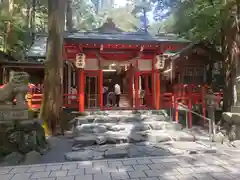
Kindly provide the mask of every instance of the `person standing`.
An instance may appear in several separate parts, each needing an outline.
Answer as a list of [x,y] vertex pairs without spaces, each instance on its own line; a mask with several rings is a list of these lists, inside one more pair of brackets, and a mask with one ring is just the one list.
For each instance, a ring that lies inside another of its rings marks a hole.
[[121,89],[119,84],[115,84],[114,88],[116,99],[116,103],[118,108],[119,106],[120,99]]

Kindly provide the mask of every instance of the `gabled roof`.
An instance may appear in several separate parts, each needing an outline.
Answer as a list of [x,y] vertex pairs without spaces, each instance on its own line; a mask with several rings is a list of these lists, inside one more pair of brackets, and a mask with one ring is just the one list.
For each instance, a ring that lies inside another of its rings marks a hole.
[[31,47],[27,52],[27,56],[28,58],[35,57],[40,58],[44,58],[46,57],[46,53],[47,37],[45,36],[40,36],[36,38],[33,45]]
[[148,43],[154,44],[158,44],[164,42],[168,42],[185,43],[190,42],[185,40],[185,41],[174,38],[170,38],[165,36],[161,37],[151,36],[150,34],[143,32],[145,33],[139,32],[132,32],[112,33],[101,33],[88,32],[84,33],[76,33],[66,34],[64,38],[66,42],[88,43],[102,44],[107,43],[112,43],[131,44],[150,44]]
[[124,32],[123,30],[117,27],[113,21],[113,19],[111,18],[107,18],[107,21],[100,27],[96,29],[92,30],[92,31],[100,33],[111,33]]
[[187,46],[170,58],[173,60],[177,60],[182,58],[186,56],[188,56],[195,52],[195,51],[202,50],[202,54],[203,53],[206,55],[211,56],[211,60],[216,61],[220,60],[222,59],[222,55],[215,47],[215,46],[207,42],[199,41],[201,42],[192,43]]
[[[74,43],[86,43],[103,44],[108,43],[131,44],[136,44],[134,45],[143,44],[159,44],[164,42],[185,43],[190,43],[190,41],[184,39],[180,39],[176,37],[170,36],[152,36],[149,34],[145,32],[125,32],[119,28],[113,23],[112,19],[108,18],[107,22],[104,23],[102,27],[93,30],[88,32],[65,32],[64,34],[64,38],[65,42]],[[29,50],[27,53],[28,58],[29,57],[37,57],[44,58],[46,53],[47,35],[44,36],[39,36],[35,41],[33,45]]]

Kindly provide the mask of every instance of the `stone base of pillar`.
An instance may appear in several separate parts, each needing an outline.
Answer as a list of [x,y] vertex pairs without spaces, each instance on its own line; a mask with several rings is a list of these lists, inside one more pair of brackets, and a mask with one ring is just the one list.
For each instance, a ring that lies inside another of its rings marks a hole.
[[231,108],[231,112],[224,112],[222,117],[228,128],[226,129],[228,134],[228,137],[230,141],[240,140],[240,106],[232,106]]

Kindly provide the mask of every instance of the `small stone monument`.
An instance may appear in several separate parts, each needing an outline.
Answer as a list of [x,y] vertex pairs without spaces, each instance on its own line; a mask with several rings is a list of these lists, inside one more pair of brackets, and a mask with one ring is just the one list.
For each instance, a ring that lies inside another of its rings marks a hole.
[[29,77],[28,73],[24,72],[19,72],[11,71],[9,81],[4,87],[0,89],[0,122],[3,121],[22,120],[26,120],[29,118],[28,115],[28,109],[27,104],[25,98],[26,95],[28,90]]

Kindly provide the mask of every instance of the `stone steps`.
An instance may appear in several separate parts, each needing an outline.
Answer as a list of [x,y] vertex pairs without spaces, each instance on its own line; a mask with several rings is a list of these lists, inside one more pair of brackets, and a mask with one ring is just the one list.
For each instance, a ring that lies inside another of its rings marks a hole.
[[79,160],[90,160],[95,159],[116,158],[133,157],[152,156],[167,156],[175,154],[194,153],[212,153],[214,152],[213,148],[198,143],[193,141],[199,140],[193,134],[189,133],[186,129],[182,129],[181,125],[171,121],[167,114],[162,112],[161,113],[153,111],[143,111],[139,112],[125,111],[120,112],[118,111],[95,112],[88,116],[76,118],[78,122],[76,127],[74,129],[74,137],[72,150],[73,151],[65,154],[65,158],[70,161]]

